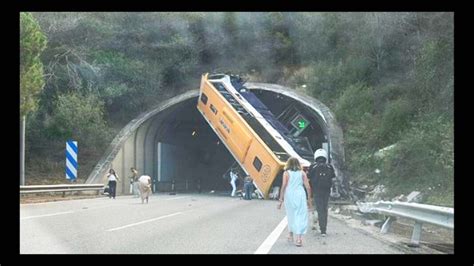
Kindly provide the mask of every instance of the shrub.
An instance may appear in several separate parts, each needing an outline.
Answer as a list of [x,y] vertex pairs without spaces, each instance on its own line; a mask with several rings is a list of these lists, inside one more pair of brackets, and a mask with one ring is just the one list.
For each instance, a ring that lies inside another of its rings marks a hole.
[[55,109],[52,116],[52,121],[48,129],[49,136],[56,139],[62,139],[64,142],[69,139],[77,140],[81,145],[88,147],[104,147],[111,136],[103,116],[104,103],[93,95],[83,96],[76,93],[59,95],[56,101]]

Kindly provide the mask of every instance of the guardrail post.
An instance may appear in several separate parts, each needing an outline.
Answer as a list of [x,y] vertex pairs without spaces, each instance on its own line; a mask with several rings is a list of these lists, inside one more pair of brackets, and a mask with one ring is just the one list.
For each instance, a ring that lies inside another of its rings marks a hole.
[[414,227],[411,240],[411,245],[415,246],[419,246],[420,239],[421,237],[422,227],[422,223],[417,221],[416,220]]
[[62,192],[62,197],[65,197],[65,191]]
[[394,220],[395,222],[395,217],[391,216],[389,217],[388,217],[384,223],[381,228],[381,231],[379,231],[383,234],[386,234],[390,228],[393,222]]

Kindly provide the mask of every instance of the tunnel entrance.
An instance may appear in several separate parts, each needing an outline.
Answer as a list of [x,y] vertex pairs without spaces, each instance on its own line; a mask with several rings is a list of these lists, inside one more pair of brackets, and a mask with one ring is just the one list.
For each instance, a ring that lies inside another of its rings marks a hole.
[[[164,119],[161,123],[162,130],[156,134],[154,144],[156,151],[156,165],[153,176],[156,191],[173,191],[173,181],[175,190],[180,191],[186,190],[193,191],[228,190],[230,187],[227,172],[231,166],[235,163],[235,159],[219,139],[196,108],[197,98],[191,98],[176,105]],[[307,138],[311,147],[308,160],[312,161],[312,151],[325,146],[327,150],[327,138],[319,123],[319,119],[309,110],[302,105],[287,97],[259,90],[253,91],[275,115],[283,117],[287,113],[292,111],[302,115],[309,121],[309,126],[298,136]],[[278,178],[277,183],[282,183]]]
[[[153,192],[182,191],[197,191],[208,192],[212,190],[219,191],[230,191],[231,187],[228,178],[223,176],[235,162],[234,158],[207,123],[197,109],[198,91],[194,90],[175,97],[163,103],[153,110],[140,116],[132,121],[117,135],[104,156],[90,175],[86,183],[105,183],[105,174],[109,168],[114,168],[121,178],[117,188],[118,194],[129,194],[130,166],[138,169],[140,175],[145,174],[150,175],[153,180]],[[308,103],[303,102],[290,95],[286,95],[270,90],[249,87],[255,94],[270,110],[276,117],[289,127],[291,122],[291,112],[298,112],[308,121],[308,126],[298,135],[308,139],[311,152],[322,147],[329,151],[330,159],[336,159],[335,164],[336,172],[341,161],[338,157],[340,152],[332,151],[333,147],[338,147],[331,138],[331,131],[323,112],[311,108]]]
[[229,184],[223,176],[233,163],[234,159],[209,126],[196,108],[197,97],[186,100],[179,104],[172,113],[165,118],[162,123],[163,130],[156,137],[155,145],[156,147],[156,165],[154,177],[154,184],[157,184],[155,191],[171,191],[174,182],[174,189],[178,191],[188,190],[189,191],[197,191],[200,189],[204,191],[215,190],[228,190]]

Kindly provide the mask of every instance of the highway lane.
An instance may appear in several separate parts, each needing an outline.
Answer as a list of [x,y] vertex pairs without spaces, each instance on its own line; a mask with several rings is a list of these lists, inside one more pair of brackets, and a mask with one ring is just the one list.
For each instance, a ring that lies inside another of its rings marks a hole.
[[149,204],[141,204],[140,199],[129,196],[122,196],[115,199],[102,198],[34,204],[21,204],[20,209],[20,253],[25,254],[35,253],[112,254],[185,254],[207,253],[216,254],[250,254],[259,253],[280,254],[329,253],[366,254],[377,253],[381,254],[392,253],[400,253],[400,251],[368,235],[348,227],[342,222],[330,217],[328,228],[328,237],[324,238],[314,231],[309,231],[305,238],[304,247],[297,247],[286,240],[285,210],[277,210],[275,201],[254,200],[248,201],[212,194],[179,194],[175,195],[155,194],[150,199]]

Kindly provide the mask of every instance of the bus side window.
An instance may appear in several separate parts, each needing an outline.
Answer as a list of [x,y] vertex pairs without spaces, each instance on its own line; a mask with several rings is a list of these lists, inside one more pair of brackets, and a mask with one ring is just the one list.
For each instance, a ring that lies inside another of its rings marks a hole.
[[253,162],[253,166],[256,168],[258,172],[260,172],[262,165],[262,163],[258,157],[255,157]]
[[208,98],[206,94],[202,93],[200,98],[201,100],[204,104],[205,106],[207,104]]

